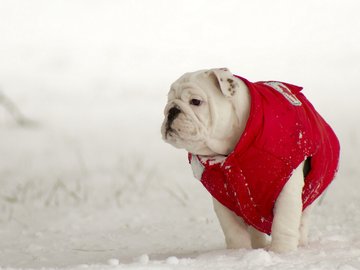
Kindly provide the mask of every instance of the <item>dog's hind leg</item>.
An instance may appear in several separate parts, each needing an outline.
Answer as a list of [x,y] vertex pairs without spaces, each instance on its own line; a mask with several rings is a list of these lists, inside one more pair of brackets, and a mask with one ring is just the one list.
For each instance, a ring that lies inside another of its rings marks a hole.
[[272,241],[270,250],[276,252],[286,252],[296,250],[299,243],[300,233],[299,234],[302,211],[302,190],[304,185],[303,164],[302,162],[293,172],[290,178],[285,185],[276,202],[274,210],[274,217],[272,227]]
[[314,204],[315,206],[315,201],[313,204],[308,206],[303,212],[301,218],[300,230],[300,234],[299,245],[304,246],[306,246],[308,243],[308,235],[310,219],[311,214]]

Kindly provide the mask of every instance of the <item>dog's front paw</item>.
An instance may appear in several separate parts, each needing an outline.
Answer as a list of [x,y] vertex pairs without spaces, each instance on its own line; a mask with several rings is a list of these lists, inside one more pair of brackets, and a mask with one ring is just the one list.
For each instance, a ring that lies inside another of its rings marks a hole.
[[300,239],[299,240],[299,245],[302,246],[307,246],[308,244],[308,236],[306,235],[301,235]]

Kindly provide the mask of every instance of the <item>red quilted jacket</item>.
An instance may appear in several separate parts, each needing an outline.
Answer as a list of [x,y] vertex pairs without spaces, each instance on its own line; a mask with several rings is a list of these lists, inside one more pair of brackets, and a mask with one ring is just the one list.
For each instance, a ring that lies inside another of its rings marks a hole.
[[[251,98],[250,115],[243,133],[234,151],[226,157],[207,158],[193,155],[189,152],[189,159],[194,171],[204,186],[218,201],[244,219],[246,223],[265,233],[270,234],[273,218],[273,209],[277,198],[293,171],[307,158],[311,156],[311,171],[306,175],[302,196],[304,209],[320,196],[334,178],[338,167],[340,146],[337,138],[333,131],[301,92],[302,88],[287,83],[275,82],[260,82],[252,83],[243,78],[239,77],[247,85]],[[201,166],[200,172],[195,168]]]

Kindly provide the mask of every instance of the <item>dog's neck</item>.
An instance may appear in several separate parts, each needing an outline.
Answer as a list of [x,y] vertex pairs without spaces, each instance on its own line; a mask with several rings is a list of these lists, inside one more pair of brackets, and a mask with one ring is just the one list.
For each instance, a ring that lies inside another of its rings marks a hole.
[[[248,88],[242,80],[236,78],[240,86],[239,90],[236,93],[232,98],[232,109],[235,114],[231,114],[231,119],[217,119],[217,133],[221,135],[217,136],[213,134],[207,139],[206,144],[210,151],[208,156],[213,156],[222,155],[226,156],[230,154],[235,148],[239,141],[243,132],[244,132],[250,112],[251,100]],[[224,130],[229,131],[224,135]]]

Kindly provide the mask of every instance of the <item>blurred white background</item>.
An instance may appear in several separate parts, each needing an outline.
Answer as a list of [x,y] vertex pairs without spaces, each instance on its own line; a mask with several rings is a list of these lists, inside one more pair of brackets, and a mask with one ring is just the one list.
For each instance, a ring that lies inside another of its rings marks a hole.
[[[344,128],[351,128],[344,140],[353,140],[350,148],[359,150],[359,144],[353,145],[358,135],[353,123],[358,121],[360,61],[360,20],[358,16],[360,5],[357,0],[334,1],[288,1],[284,0],[266,1],[184,1],[172,2],[164,0],[146,1],[137,0],[127,1],[99,1],[91,0],[59,1],[35,1],[1,0],[0,5],[0,85],[7,95],[11,96],[26,113],[41,121],[62,122],[67,126],[71,123],[78,127],[97,126],[101,119],[97,110],[110,109],[111,105],[101,106],[109,102],[115,107],[125,100],[126,106],[137,107],[135,114],[146,111],[143,121],[149,124],[148,131],[155,134],[161,121],[162,109],[170,83],[187,71],[216,67],[227,67],[235,73],[251,80],[281,80],[304,86],[304,92],[330,123],[335,125],[336,131],[342,133]],[[134,111],[127,109],[125,119],[129,121]],[[127,126],[128,133],[136,133],[136,127]],[[124,136],[123,140],[131,140],[140,138]],[[149,137],[158,142],[159,136]],[[159,101],[156,105],[148,100]],[[109,132],[102,129],[102,134]]]
[[159,0],[151,1],[86,1],[82,0],[68,1],[32,1],[2,0],[0,4],[1,64],[2,84],[11,87],[14,83],[40,88],[62,91],[67,90],[105,91],[110,88],[139,88],[138,91],[163,93],[167,89],[160,89],[163,81],[171,81],[182,72],[211,67],[228,66],[235,72],[245,75],[254,80],[267,78],[287,80],[322,90],[330,96],[338,92],[338,87],[344,84],[355,89],[359,67],[359,5],[357,0],[333,1],[288,1],[284,0],[264,1],[191,1],[172,2]]

